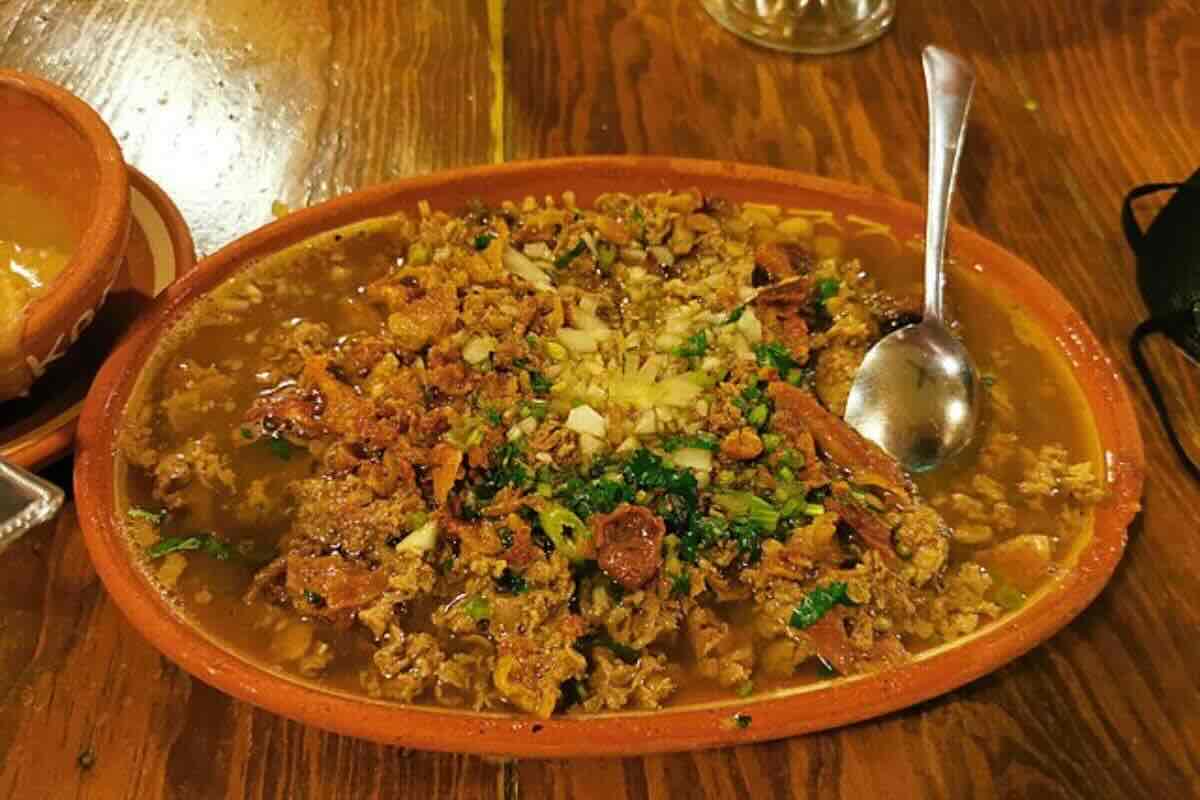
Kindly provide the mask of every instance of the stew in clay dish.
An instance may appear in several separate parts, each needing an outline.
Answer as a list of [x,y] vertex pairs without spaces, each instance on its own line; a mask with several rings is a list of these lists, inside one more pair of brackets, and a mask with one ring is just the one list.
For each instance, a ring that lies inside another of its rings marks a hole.
[[926,648],[955,640],[1013,611],[1056,571],[1107,491],[1090,416],[1066,367],[1018,310],[966,280],[957,297],[963,336],[985,372],[985,420],[976,450],[936,475],[911,476],[841,420],[851,379],[866,350],[886,332],[916,319],[915,290],[885,264],[851,256],[844,240],[812,214],[722,201],[694,190],[636,196],[609,194],[580,209],[569,192],[559,198],[383,218],[325,235],[247,267],[197,303],[157,350],[121,432],[123,512],[129,537],[163,591],[208,633],[261,661],[331,688],[403,702],[553,715],[658,708],[894,668]]

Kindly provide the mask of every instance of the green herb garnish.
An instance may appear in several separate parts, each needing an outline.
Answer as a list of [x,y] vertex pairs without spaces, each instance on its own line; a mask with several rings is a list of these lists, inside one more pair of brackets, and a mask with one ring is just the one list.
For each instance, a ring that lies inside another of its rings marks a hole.
[[746,729],[751,725],[752,721],[751,715],[739,713],[734,715],[733,719],[736,726],[740,729]]
[[539,421],[545,419],[549,412],[549,407],[547,401],[537,400],[528,400],[522,402],[519,408],[519,414],[522,418],[531,417]]
[[506,442],[494,450],[491,456],[491,467],[480,482],[474,486],[475,496],[484,501],[491,500],[499,491],[508,486],[522,488],[527,485],[530,479],[529,471],[521,459],[522,452],[519,444],[515,442]]
[[482,411],[483,416],[491,425],[496,426],[500,425],[502,421],[502,415],[498,410],[491,408],[484,408]]
[[289,440],[281,436],[276,435],[265,439],[268,448],[275,457],[283,461],[290,461],[294,451],[300,449]]
[[670,453],[685,448],[693,448],[714,451],[718,449],[719,443],[714,437],[704,434],[682,435],[669,437],[662,442],[663,449]]
[[744,314],[746,309],[746,305],[739,305],[730,312],[723,324],[727,325],[736,323],[741,319]]
[[693,358],[702,357],[706,352],[708,347],[707,334],[702,330],[686,338],[684,343],[674,349],[673,353],[677,356],[689,358]]
[[746,698],[753,694],[754,689],[754,685],[752,681],[747,681],[736,688],[735,693],[739,698]]
[[475,250],[480,251],[486,250],[494,238],[491,234],[483,234],[476,237],[473,243]]
[[847,584],[843,582],[835,582],[823,587],[817,587],[804,596],[791,614],[790,625],[795,628],[802,629],[810,627],[818,621],[836,605],[852,605],[847,593]]
[[816,285],[817,293],[819,297],[822,301],[827,300],[838,294],[840,287],[840,280],[832,278],[825,278],[818,281]]
[[514,572],[510,569],[506,569],[496,580],[498,591],[505,594],[518,595],[525,594],[528,590],[528,586],[526,580],[520,575]]
[[783,344],[776,342],[770,343],[760,343],[753,348],[759,365],[773,367],[782,374],[801,366],[792,356],[788,349]]
[[579,256],[586,252],[587,248],[586,242],[579,240],[572,248],[561,254],[555,260],[553,265],[557,268],[563,268],[567,266]]
[[690,573],[685,571],[670,577],[671,584],[670,597],[675,598],[688,597],[691,587]]
[[162,539],[147,549],[147,555],[152,561],[172,553],[184,551],[199,551],[220,560],[227,560],[232,556],[233,551],[229,544],[210,534],[200,534],[187,537],[168,537]]
[[127,516],[132,519],[139,519],[147,521],[157,527],[165,520],[169,512],[165,509],[155,512],[140,508],[130,508],[127,512]]
[[536,370],[530,370],[529,374],[532,391],[537,394],[548,394],[552,386],[552,381],[548,380],[542,373]]
[[477,622],[481,620],[489,618],[491,613],[490,604],[486,598],[478,595],[473,595],[463,603],[463,612],[469,617]]
[[306,589],[302,592],[304,600],[314,607],[323,607],[326,603],[325,599],[318,593]]

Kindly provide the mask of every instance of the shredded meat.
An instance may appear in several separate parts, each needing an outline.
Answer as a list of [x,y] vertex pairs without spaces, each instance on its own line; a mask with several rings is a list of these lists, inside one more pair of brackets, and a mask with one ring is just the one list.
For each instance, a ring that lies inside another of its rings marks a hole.
[[826,410],[811,393],[782,382],[772,382],[768,389],[768,395],[775,403],[776,416],[782,415],[789,425],[803,425],[811,432],[819,447],[842,467],[873,472],[898,487],[906,486],[908,481],[899,464],[871,442],[864,438],[838,417]]
[[653,578],[661,564],[662,541],[665,534],[665,522],[646,508],[625,503],[619,506],[611,514],[594,516],[592,523],[597,550],[597,560],[602,570],[627,589],[636,590]]

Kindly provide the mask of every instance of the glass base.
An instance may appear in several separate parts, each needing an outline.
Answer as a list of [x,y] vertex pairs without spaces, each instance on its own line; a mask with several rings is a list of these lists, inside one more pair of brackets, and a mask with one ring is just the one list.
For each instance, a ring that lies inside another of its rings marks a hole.
[[830,54],[858,48],[876,40],[890,27],[895,11],[895,0],[701,0],[703,7],[726,29],[757,45],[792,53],[815,54]]

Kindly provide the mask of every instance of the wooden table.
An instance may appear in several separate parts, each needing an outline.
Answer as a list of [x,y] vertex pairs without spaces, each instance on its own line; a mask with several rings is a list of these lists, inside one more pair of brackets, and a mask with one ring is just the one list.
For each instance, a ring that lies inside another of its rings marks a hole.
[[[1127,357],[1126,337],[1145,313],[1118,225],[1120,198],[1135,183],[1186,177],[1200,162],[1200,11],[1195,0],[963,0],[903,0],[894,30],[873,47],[833,58],[797,59],[756,49],[722,32],[692,0],[207,0],[0,0],[0,66],[25,68],[66,84],[98,108],[117,134],[130,161],[161,183],[182,208],[204,253],[270,219],[275,200],[297,207],[382,180],[460,165],[573,153],[626,152],[672,154],[763,163],[845,179],[917,201],[923,197],[925,102],[919,62],[920,47],[931,40],[967,55],[981,73],[957,211],[958,218],[1038,265],[1082,311],[1131,383],[1142,416],[1150,467],[1143,515],[1134,525],[1125,559],[1102,598],[1048,644],[961,691],[878,721],[788,741],[703,753],[593,762],[508,762],[402,751],[321,733],[234,701],[184,674],[142,641],[105,597],[69,515],[0,558],[0,796],[15,798],[103,798],[694,797],[1177,798],[1200,795],[1200,488],[1181,472]],[[1154,356],[1169,395],[1200,409],[1195,369],[1165,349]],[[49,473],[68,482],[69,464]]]

